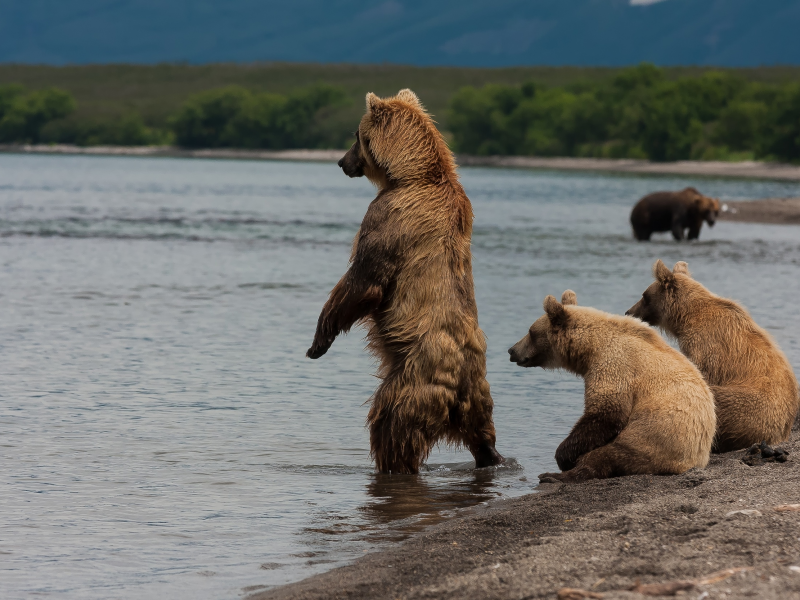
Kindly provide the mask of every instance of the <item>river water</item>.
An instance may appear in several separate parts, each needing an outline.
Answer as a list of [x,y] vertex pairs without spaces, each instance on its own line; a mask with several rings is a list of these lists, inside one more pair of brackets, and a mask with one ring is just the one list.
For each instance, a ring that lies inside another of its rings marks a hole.
[[0,155],[0,596],[6,599],[33,597],[218,599],[239,597],[248,591],[295,580],[392,543],[420,528],[479,502],[532,492],[539,472],[555,469],[553,452],[582,410],[582,382],[570,375],[515,367],[505,352],[540,314],[543,296],[574,288],[581,303],[620,313],[633,304],[650,281],[653,260],[687,260],[696,277],[720,294],[741,300],[780,343],[797,369],[800,365],[800,227],[723,223],[703,230],[700,243],[674,244],[666,234],[648,245],[633,242],[627,219],[631,205],[646,192],[695,185],[704,193],[728,199],[800,195],[800,185],[753,181],[644,177],[466,168],[460,173],[476,214],[473,242],[475,280],[480,322],[489,339],[488,375],[496,405],[497,448],[511,460],[505,469],[473,471],[468,453],[440,448],[419,477],[374,475],[369,458],[364,404],[377,384],[360,329],[337,340],[329,353],[317,362],[304,357],[327,293],[346,269],[351,241],[374,191],[366,180],[348,180],[334,164],[123,158]]

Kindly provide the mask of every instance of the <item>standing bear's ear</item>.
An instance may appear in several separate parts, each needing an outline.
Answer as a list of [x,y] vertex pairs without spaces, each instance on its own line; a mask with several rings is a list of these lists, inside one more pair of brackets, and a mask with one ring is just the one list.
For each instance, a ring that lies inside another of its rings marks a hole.
[[401,100],[405,102],[413,105],[419,108],[423,108],[421,103],[419,99],[413,91],[407,88],[406,88],[399,91],[396,97]]
[[561,300],[562,305],[577,305],[577,297],[575,292],[571,290],[566,290],[562,295]]
[[684,261],[678,261],[674,266],[673,270],[673,274],[682,274],[687,276],[691,276],[688,268],[688,264]]
[[674,275],[663,262],[659,258],[653,266],[653,275],[656,280],[663,285],[667,286],[672,284],[674,280]]
[[558,329],[562,328],[566,325],[568,317],[563,305],[556,300],[552,295],[548,295],[544,301],[543,306],[552,327]]

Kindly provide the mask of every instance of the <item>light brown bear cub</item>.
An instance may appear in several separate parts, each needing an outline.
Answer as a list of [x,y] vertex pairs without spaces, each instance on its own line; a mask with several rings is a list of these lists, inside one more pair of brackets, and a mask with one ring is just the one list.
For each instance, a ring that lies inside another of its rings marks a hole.
[[369,348],[380,361],[380,384],[372,399],[368,417],[371,451],[380,472],[416,473],[434,445],[441,439],[469,448],[479,468],[497,464],[504,460],[495,449],[495,431],[492,420],[493,402],[486,376],[486,340],[478,324],[471,263],[472,206],[458,180],[453,155],[414,93],[403,89],[396,97],[381,99],[370,93],[366,97],[367,110],[360,123],[354,144],[338,164],[349,177],[367,176],[378,188],[378,194],[370,205],[354,242],[350,267],[332,291],[320,315],[314,340],[306,355],[315,359],[326,353],[336,336],[362,321],[368,326]]
[[583,377],[585,382],[585,411],[566,439],[557,448],[555,459],[562,473],[540,475],[541,479],[552,478],[566,482],[635,474],[675,474],[707,465],[715,429],[713,397],[701,374],[689,360],[667,344],[656,332],[636,319],[610,314],[591,308],[578,306],[574,292],[567,290],[560,303],[550,295],[544,301],[545,314],[530,327],[528,334],[509,350],[512,361],[523,367],[562,368]]
[[743,448],[762,441],[772,444],[788,439],[798,408],[798,384],[788,360],[769,334],[756,324],[744,308],[734,301],[717,296],[692,278],[685,262],[678,262],[671,272],[660,259],[653,267],[655,282],[646,289],[641,299],[626,313],[656,326],[677,339],[680,349],[701,371],[714,394],[717,414],[717,432],[714,445],[714,451],[725,452]]

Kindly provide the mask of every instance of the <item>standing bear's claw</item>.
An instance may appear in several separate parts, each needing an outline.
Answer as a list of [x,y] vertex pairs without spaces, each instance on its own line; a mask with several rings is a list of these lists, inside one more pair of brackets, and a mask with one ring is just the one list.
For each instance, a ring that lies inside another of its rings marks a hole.
[[330,343],[322,345],[315,342],[306,352],[306,356],[311,359],[316,359],[324,355],[330,347],[331,345]]

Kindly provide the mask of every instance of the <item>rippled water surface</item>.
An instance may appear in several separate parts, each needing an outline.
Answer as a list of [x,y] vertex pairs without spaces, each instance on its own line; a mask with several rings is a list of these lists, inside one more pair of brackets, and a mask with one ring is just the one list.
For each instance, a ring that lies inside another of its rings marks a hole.
[[351,240],[374,192],[365,180],[348,180],[334,164],[0,155],[0,595],[7,599],[40,596],[88,598],[237,598],[249,590],[294,580],[388,544],[465,506],[532,491],[538,472],[555,469],[553,452],[582,409],[582,382],[567,374],[521,369],[508,362],[506,351],[541,313],[543,296],[574,288],[582,304],[623,313],[650,283],[653,260],[687,260],[696,277],[720,294],[741,300],[782,345],[796,368],[800,365],[800,227],[723,223],[703,230],[701,242],[676,245],[666,235],[647,245],[633,242],[627,220],[632,202],[649,191],[693,185],[723,199],[800,195],[800,186],[791,184],[477,169],[462,169],[462,179],[476,212],[473,253],[480,322],[487,335],[499,450],[515,460],[500,470],[471,470],[469,454],[441,449],[430,458],[428,471],[414,478],[374,475],[369,458],[364,404],[377,384],[360,330],[337,340],[329,354],[315,362],[304,358],[325,296],[346,268]]

